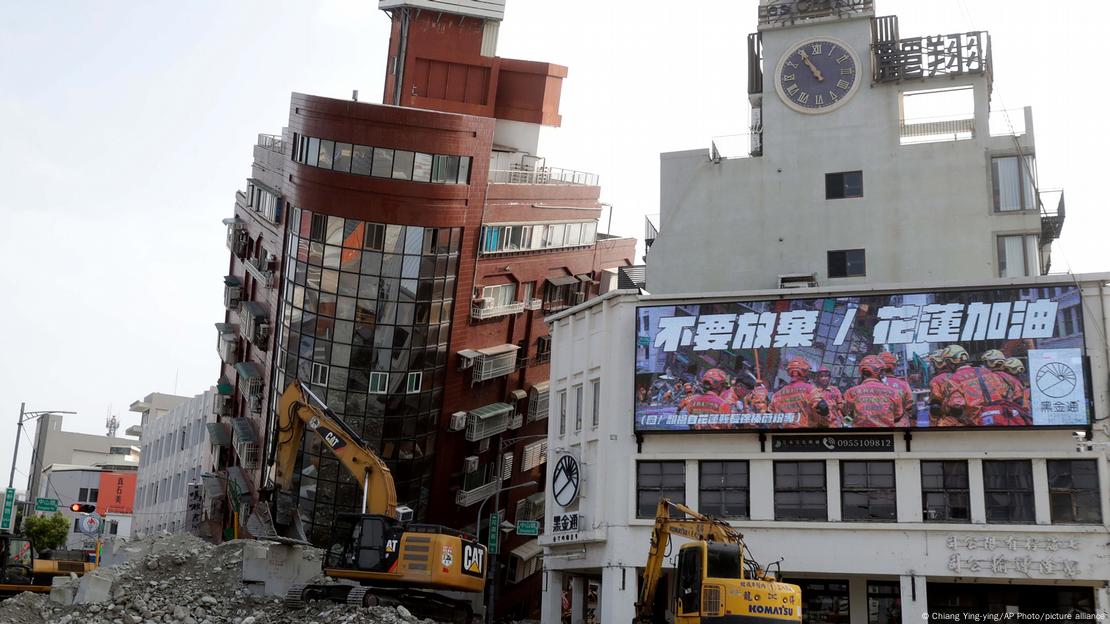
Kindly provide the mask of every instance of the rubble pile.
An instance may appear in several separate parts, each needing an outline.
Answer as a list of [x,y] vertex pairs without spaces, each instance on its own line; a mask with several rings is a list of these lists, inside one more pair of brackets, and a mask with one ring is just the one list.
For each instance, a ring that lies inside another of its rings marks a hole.
[[[287,609],[280,596],[268,596],[256,586],[243,583],[242,576],[244,546],[253,543],[239,540],[215,546],[191,536],[161,535],[129,543],[120,564],[95,570],[81,578],[57,579],[50,595],[24,593],[0,603],[0,622],[7,624],[436,624],[430,620],[420,620],[403,608],[381,607],[360,608],[328,602],[312,602],[300,609]],[[313,582],[330,582],[321,576]]]

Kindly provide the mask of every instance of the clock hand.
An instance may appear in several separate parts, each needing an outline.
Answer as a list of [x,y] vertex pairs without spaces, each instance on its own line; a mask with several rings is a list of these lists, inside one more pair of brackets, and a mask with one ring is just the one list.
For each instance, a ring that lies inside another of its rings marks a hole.
[[804,50],[799,50],[799,53],[803,61],[808,67],[818,81],[823,81],[823,76],[821,72],[812,62],[809,58],[809,55],[804,52]]

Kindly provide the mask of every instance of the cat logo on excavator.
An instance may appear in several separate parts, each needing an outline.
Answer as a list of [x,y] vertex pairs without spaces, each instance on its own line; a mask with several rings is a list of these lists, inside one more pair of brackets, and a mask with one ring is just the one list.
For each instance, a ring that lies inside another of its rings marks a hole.
[[484,562],[485,550],[479,546],[474,544],[464,542],[463,548],[462,571],[466,574],[477,576],[484,576]]

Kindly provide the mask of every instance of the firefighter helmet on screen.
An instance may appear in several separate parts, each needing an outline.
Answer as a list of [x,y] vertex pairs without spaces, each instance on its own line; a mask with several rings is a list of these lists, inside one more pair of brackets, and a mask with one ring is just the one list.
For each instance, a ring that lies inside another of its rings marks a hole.
[[789,376],[794,377],[803,377],[807,376],[811,369],[810,363],[801,357],[795,357],[787,364],[786,369]]
[[982,354],[981,359],[984,365],[991,370],[1000,370],[1004,368],[1005,356],[999,349],[991,349]]
[[1013,357],[1004,360],[1003,365],[1006,371],[1013,375],[1018,375],[1025,372],[1025,367],[1019,358]]
[[874,355],[868,355],[863,358],[860,363],[860,373],[877,379],[882,373],[884,366],[882,359]]
[[893,371],[897,364],[898,360],[896,355],[888,351],[883,351],[877,355],[883,363],[884,370],[889,371]]
[[958,365],[966,363],[970,359],[968,353],[962,346],[953,344],[943,349],[941,357],[946,362]]
[[701,380],[704,386],[712,390],[718,390],[726,386],[728,381],[727,374],[723,371],[717,368],[711,368],[704,372]]

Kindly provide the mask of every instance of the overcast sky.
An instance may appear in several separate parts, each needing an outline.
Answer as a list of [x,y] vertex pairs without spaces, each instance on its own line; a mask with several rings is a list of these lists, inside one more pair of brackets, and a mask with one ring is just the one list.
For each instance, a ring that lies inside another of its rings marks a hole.
[[[127,426],[137,421],[127,405],[153,391],[194,396],[214,383],[219,371],[214,323],[223,320],[222,280],[229,262],[221,219],[232,215],[234,191],[244,188],[257,132],[279,133],[287,118],[290,91],[345,98],[358,88],[361,101],[380,102],[389,22],[373,0],[228,0],[73,2],[0,2],[0,118],[5,121],[0,147],[0,291],[7,301],[0,310],[4,352],[0,367],[0,463],[7,472],[21,400],[29,410],[74,410],[64,428],[102,434],[109,409]],[[756,26],[756,0],[689,0],[680,4],[626,0],[509,0],[498,49],[499,56],[559,63],[570,68],[562,93],[563,128],[545,155],[550,165],[600,173],[603,201],[614,204],[613,232],[642,238],[644,215],[658,213],[658,155],[662,151],[708,147],[711,136],[745,132],[748,122],[745,41]],[[1065,187],[1068,211],[1063,237],[1054,245],[1053,269],[1086,272],[1110,269],[1105,240],[1108,222],[1095,187],[1104,177],[1105,103],[1110,95],[1101,76],[1110,11],[1105,3],[1060,3],[1005,0],[876,0],[878,15],[898,14],[902,37],[986,29],[993,35],[995,109],[1033,106],[1041,188]],[[33,424],[21,446],[17,488],[25,484]]]

